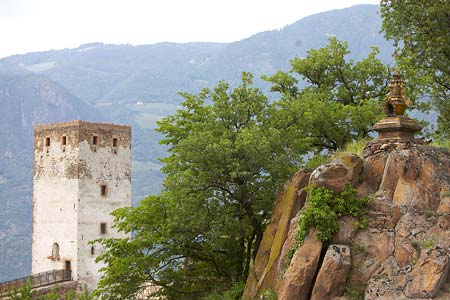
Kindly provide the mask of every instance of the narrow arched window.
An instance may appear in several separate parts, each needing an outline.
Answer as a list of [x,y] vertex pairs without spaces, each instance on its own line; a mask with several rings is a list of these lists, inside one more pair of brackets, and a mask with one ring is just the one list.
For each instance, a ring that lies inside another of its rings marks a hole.
[[60,258],[59,250],[59,246],[58,243],[54,243],[52,247],[52,259],[59,260]]

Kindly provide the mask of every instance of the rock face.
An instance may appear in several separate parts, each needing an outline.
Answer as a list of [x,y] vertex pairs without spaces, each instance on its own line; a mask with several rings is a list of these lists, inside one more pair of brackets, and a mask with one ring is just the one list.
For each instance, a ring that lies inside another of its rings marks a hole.
[[314,277],[319,263],[322,246],[322,242],[316,239],[316,231],[312,231],[306,239],[301,247],[294,254],[289,266],[284,275],[281,286],[278,293],[278,300],[303,299],[307,299],[314,282]]
[[310,184],[318,186],[323,186],[328,188],[336,192],[340,192],[344,190],[345,186],[349,183],[354,184],[358,183],[359,177],[361,173],[362,169],[363,163],[362,159],[356,155],[353,154],[349,155],[344,155],[336,159],[330,163],[323,165],[317,168],[311,175]]
[[411,274],[412,281],[407,286],[406,295],[412,298],[431,298],[437,295],[440,288],[447,279],[450,265],[449,264],[449,259],[447,251],[439,247],[435,247],[422,252],[416,264],[419,267],[414,269]]
[[[248,280],[243,299],[256,299],[266,290],[276,290],[279,300],[295,299],[316,300],[333,299],[337,300],[362,299],[369,300],[450,299],[449,281],[450,259],[450,150],[425,146],[415,140],[399,143],[383,143],[375,140],[367,144],[362,158],[355,155],[346,155],[314,170],[308,183],[327,187],[337,192],[341,191],[350,182],[357,190],[358,196],[369,196],[371,200],[368,209],[368,226],[364,229],[358,229],[352,217],[344,216],[339,220],[340,228],[328,245],[315,239],[316,232],[313,228],[305,241],[295,252],[290,262],[286,255],[293,248],[298,225],[305,199],[306,173],[298,172],[286,186],[296,185],[296,197],[287,196],[286,189],[278,199],[274,209],[274,218],[265,233],[265,243],[258,253],[253,272]],[[285,209],[283,203],[290,203]]]
[[[279,278],[282,273],[279,267],[285,260],[286,252],[283,253],[283,257],[280,257],[291,226],[290,222],[298,213],[304,205],[306,198],[306,193],[304,189],[309,183],[310,173],[303,171],[299,171],[293,175],[278,196],[272,214],[271,223],[267,226],[259,249],[256,257],[254,266],[247,280],[246,288],[244,294],[244,299],[252,299],[265,290],[271,289],[279,286],[280,282]],[[291,243],[294,244],[292,233],[291,234]]]
[[322,300],[331,299],[337,296],[341,296],[344,292],[347,275],[351,266],[351,258],[349,245],[336,245],[334,244],[329,246],[314,285],[314,289],[312,291],[311,300]]

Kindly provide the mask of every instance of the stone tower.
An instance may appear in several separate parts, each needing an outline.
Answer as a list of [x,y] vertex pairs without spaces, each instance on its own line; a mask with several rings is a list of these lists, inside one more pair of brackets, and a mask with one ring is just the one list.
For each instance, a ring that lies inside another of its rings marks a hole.
[[34,167],[32,261],[32,274],[54,270],[64,269],[66,274],[79,283],[79,286],[86,286],[90,289],[95,288],[100,276],[98,271],[101,265],[95,263],[95,258],[104,250],[98,245],[90,245],[90,241],[104,237],[123,237],[112,228],[113,218],[110,214],[117,208],[131,206],[131,127],[127,126],[76,121],[36,126],[34,136]]

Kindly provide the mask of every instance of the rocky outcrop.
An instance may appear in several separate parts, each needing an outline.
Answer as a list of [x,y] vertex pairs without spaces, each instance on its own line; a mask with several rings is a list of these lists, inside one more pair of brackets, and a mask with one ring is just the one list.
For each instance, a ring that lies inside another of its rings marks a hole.
[[420,256],[411,274],[411,282],[406,287],[405,294],[411,298],[431,298],[437,295],[440,288],[447,279],[450,265],[449,262],[448,252],[438,246],[421,252]]
[[[306,193],[304,189],[308,184],[311,173],[304,171],[299,171],[293,175],[278,196],[273,209],[271,222],[266,229],[255,260],[254,266],[248,277],[243,299],[253,299],[263,291],[271,289],[280,285],[282,272],[280,267],[284,267],[282,262],[286,261],[285,257],[287,253],[283,251],[283,247],[287,239],[291,226],[291,221],[298,213],[304,205],[306,198]],[[292,232],[290,238],[292,246],[294,242]],[[281,258],[282,251],[284,256]]]
[[314,287],[312,291],[311,300],[324,300],[331,299],[338,296],[341,296],[344,292],[347,275],[351,266],[351,261],[350,248],[346,245],[336,245],[334,244],[329,246],[316,280],[315,279]]
[[316,237],[316,232],[312,231],[298,250],[294,254],[288,268],[285,273],[280,287],[278,293],[278,300],[300,299],[299,300],[307,299],[314,282],[314,277],[318,267],[319,263],[322,246],[322,243]]
[[[265,290],[276,290],[279,299],[333,299],[337,300],[360,299],[372,300],[450,299],[449,283],[450,255],[450,151],[443,148],[428,147],[416,140],[399,143],[382,143],[376,140],[368,143],[361,158],[355,155],[346,155],[320,167],[312,172],[308,183],[327,187],[337,192],[342,191],[348,182],[355,187],[359,196],[367,196],[371,198],[368,209],[368,226],[364,229],[358,229],[353,218],[347,215],[339,220],[340,228],[328,245],[314,239],[315,231],[311,231],[304,243],[296,250],[290,262],[286,255],[294,246],[298,223],[302,213],[301,208],[305,203],[304,184],[296,188],[304,196],[290,199],[300,203],[287,205],[296,209],[281,210],[287,217],[277,216],[264,235],[271,236],[264,248],[265,254],[259,254],[254,267],[256,271],[248,280],[244,299],[254,299]],[[276,246],[272,247],[278,224],[282,227]],[[274,211],[279,215],[283,200],[279,197]]]
[[318,186],[323,186],[328,188],[336,192],[340,192],[344,190],[345,186],[349,183],[353,184],[357,184],[362,170],[363,162],[359,156],[352,154],[349,155],[344,155],[336,159],[330,163],[323,165],[314,170],[311,175],[310,184]]

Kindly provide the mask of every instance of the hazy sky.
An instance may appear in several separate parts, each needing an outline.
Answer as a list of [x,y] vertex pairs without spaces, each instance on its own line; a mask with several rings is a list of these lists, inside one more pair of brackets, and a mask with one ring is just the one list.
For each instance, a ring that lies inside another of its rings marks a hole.
[[178,42],[208,41],[221,42],[236,41],[261,31],[280,28],[301,18],[318,12],[347,7],[361,3],[378,4],[380,0],[245,0],[93,0],[0,0],[0,57],[26,52],[77,47],[81,44],[93,42],[100,42],[118,44],[148,44],[165,41]]

